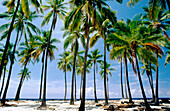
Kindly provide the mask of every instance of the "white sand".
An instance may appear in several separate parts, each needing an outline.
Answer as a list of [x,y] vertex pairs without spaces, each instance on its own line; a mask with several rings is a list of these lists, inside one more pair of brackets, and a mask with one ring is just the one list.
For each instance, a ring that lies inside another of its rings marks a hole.
[[[41,110],[37,110],[37,109],[41,104],[41,102],[36,101],[32,101],[26,100],[25,101],[21,101],[17,102],[13,101],[7,102],[6,103],[12,106],[6,106],[0,107],[0,111],[43,111]],[[54,100],[56,101],[47,101],[47,106],[49,106],[50,110],[42,110],[45,111],[78,111],[78,109],[80,105],[80,101],[75,102],[75,104],[70,106],[69,101],[60,101]],[[97,105],[93,102],[95,101],[86,101],[85,108],[86,106],[86,111],[108,111],[103,109],[105,108],[108,108],[108,106],[95,106]],[[126,111],[140,110],[138,109],[142,108],[138,106],[142,101],[143,103],[143,100],[133,100],[135,104],[136,105],[137,105],[136,107],[130,108],[121,108],[121,110]],[[121,105],[128,105],[126,104],[121,104],[121,100],[116,100],[112,101],[109,101],[110,105],[113,105],[115,107]],[[151,108],[156,109],[162,109],[162,107],[170,108],[170,104],[166,103],[164,103],[160,106],[151,106]],[[104,101],[98,101],[100,102],[96,104],[100,105],[98,104],[103,105],[104,103]],[[160,110],[163,111],[165,110]],[[124,99],[123,101],[125,101]]]
[[[35,109],[38,108],[40,106],[41,102],[33,101],[22,101],[18,102],[12,101],[14,102],[5,102],[8,104],[12,104],[16,106],[6,106],[0,107],[0,111],[41,111],[43,110],[39,110]],[[80,101],[75,102],[75,104],[73,105],[69,105],[69,101],[47,101],[47,105],[51,108],[55,108],[56,109],[52,111],[79,111],[78,110],[78,109],[80,105],[79,106],[80,102]],[[105,110],[101,107],[103,106],[97,106],[94,104],[89,104],[93,102],[86,102],[86,111],[103,111]],[[50,111],[52,110],[44,110],[46,111]]]

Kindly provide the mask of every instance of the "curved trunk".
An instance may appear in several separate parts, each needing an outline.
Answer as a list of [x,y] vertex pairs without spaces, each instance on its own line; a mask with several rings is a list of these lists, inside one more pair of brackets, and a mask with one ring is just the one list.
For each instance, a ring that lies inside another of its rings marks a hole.
[[159,68],[158,63],[158,49],[156,52],[157,57],[156,55],[157,59],[156,70],[156,85],[155,89],[156,87],[155,91],[156,89],[155,94],[156,92],[155,97],[155,105],[159,105],[159,101],[158,92],[158,66]]
[[151,62],[150,65],[150,73],[151,81],[152,91],[153,101],[155,101],[155,99],[154,89],[153,80],[151,67]]
[[75,96],[74,100],[76,101],[76,73],[75,76]]
[[[7,52],[10,40],[11,33],[13,29],[14,22],[15,20],[16,14],[19,8],[20,0],[17,1],[17,6],[14,13],[11,24],[10,25],[10,26],[7,38],[5,46],[5,49],[3,53],[2,60],[0,66],[0,75],[2,72],[3,68],[5,59],[6,53]],[[0,77],[1,79],[1,74]],[[4,104],[4,99],[3,102]]]
[[[25,71],[28,61],[27,61],[24,67],[24,70],[21,77],[19,85],[17,91],[16,95],[14,100],[17,101],[19,100],[20,96],[21,88],[25,78]],[[27,60],[28,60],[28,59],[27,58]]]
[[121,87],[122,99],[124,99],[124,94],[123,87],[123,83],[122,70],[122,56],[121,59]]
[[139,65],[138,64],[138,60],[136,55],[136,51],[134,49],[134,54],[137,68],[137,72],[139,73],[137,73],[140,85],[142,94],[143,96],[146,108],[146,110],[151,110],[151,109],[147,101],[147,100],[143,86],[142,80],[140,74]]
[[104,87],[105,101],[105,105],[109,104],[108,103],[107,91],[106,84],[106,46],[105,41],[106,37],[104,35]]
[[0,98],[4,87],[5,76],[6,72],[6,66],[5,64],[4,70],[2,83],[0,93]]
[[[7,80],[5,89],[3,95],[1,102],[4,106],[5,105],[5,101],[7,93],[7,91],[8,89],[11,76],[13,64],[14,64],[14,57],[16,49],[16,48],[18,41],[19,35],[19,31],[18,29],[17,35],[14,46],[12,55],[11,60],[9,71],[8,77]],[[19,5],[19,4],[20,3],[16,4]]]
[[64,100],[66,100],[67,92],[67,80],[66,75],[67,67],[65,70],[65,93]]
[[83,83],[82,96],[81,103],[79,109],[79,111],[85,111],[85,96],[86,82],[86,64],[88,51],[89,45],[89,26],[88,21],[90,21],[88,17],[88,15],[86,15],[85,31],[85,33],[87,40],[85,53],[84,58],[84,68],[83,75],[84,73],[83,78]]
[[42,62],[42,67],[41,76],[40,87],[39,98],[39,102],[41,100],[42,88],[43,77],[44,67],[44,62],[45,50],[43,51]]
[[54,25],[55,12],[53,15],[53,19],[52,24],[50,30],[50,34],[49,35],[47,47],[46,51],[45,60],[45,66],[44,79],[44,84],[43,93],[43,97],[42,102],[40,107],[46,107],[46,87],[47,73],[47,69],[48,55],[48,51],[49,47],[52,34],[52,30],[55,24]]
[[129,102],[132,103],[132,99],[131,94],[129,81],[128,74],[128,68],[127,63],[126,50],[124,53],[125,64],[126,70],[126,79],[128,91],[129,97]]
[[95,74],[95,67],[96,63],[94,61],[94,91],[95,103],[98,103],[96,91],[96,87]]
[[76,43],[74,57],[73,66],[72,79],[71,93],[71,96],[70,105],[73,105],[74,103],[74,98],[73,94],[74,88],[74,84],[75,72],[76,58],[77,53],[78,49],[78,47],[77,49],[78,45],[77,43],[78,43],[76,38]]

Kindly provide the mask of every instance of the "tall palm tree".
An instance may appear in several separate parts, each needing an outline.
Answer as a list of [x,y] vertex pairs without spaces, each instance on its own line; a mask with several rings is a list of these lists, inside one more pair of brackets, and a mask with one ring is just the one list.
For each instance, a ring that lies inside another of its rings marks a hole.
[[58,67],[57,68],[61,70],[63,70],[63,71],[65,74],[65,91],[64,100],[66,100],[67,92],[67,79],[66,75],[67,77],[66,73],[67,71],[71,71],[71,60],[69,60],[69,58],[70,52],[68,51],[63,52],[65,53],[58,55],[62,58],[57,59],[60,61],[56,64],[58,64]]
[[[3,4],[6,5],[8,8],[8,12],[12,11],[10,10],[15,10],[14,12],[14,16],[13,14],[12,19],[8,33],[7,38],[5,45],[5,49],[3,54],[2,59],[0,66],[0,73],[2,73],[2,71],[4,64],[5,57],[9,44],[11,36],[12,31],[13,29],[16,16],[17,13],[19,8],[20,3],[21,1],[21,6],[24,14],[29,18],[30,13],[28,12],[30,12],[29,8],[29,4],[28,0],[17,0],[17,4],[15,9],[15,0],[9,0],[11,1],[7,1],[7,2]],[[36,0],[31,0],[31,2],[37,9],[39,6],[39,2]],[[4,95],[3,99],[1,100],[3,104],[5,104],[5,100],[6,96]],[[9,84],[8,82],[7,80],[7,84]]]
[[[121,27],[117,27],[120,32],[123,35],[121,36],[115,33],[111,35],[112,37],[113,38],[108,41],[112,42],[110,41],[112,40],[113,45],[115,43],[120,45],[122,44],[126,44],[127,48],[128,48],[128,52],[130,52],[131,60],[132,61],[134,66],[135,66],[134,70],[137,75],[139,80],[140,86],[145,103],[146,109],[149,110],[150,110],[150,107],[147,101],[143,86],[141,77],[139,68],[138,59],[137,55],[139,50],[140,49],[146,52],[147,50],[145,48],[146,46],[152,48],[153,48],[160,51],[160,47],[154,44],[155,41],[162,40],[163,38],[162,34],[158,34],[153,32],[152,35],[148,34],[149,30],[150,31],[145,25],[141,24],[141,16],[138,15],[133,18],[132,21],[128,19],[127,24],[124,22],[119,26]],[[120,51],[125,47],[124,45],[120,47],[117,47],[117,51],[116,53],[120,53],[121,52],[117,52]],[[119,43],[116,43],[117,40],[119,40]],[[123,30],[119,30],[122,29],[123,27]],[[139,33],[140,31],[140,35]],[[152,37],[152,41],[151,39]]]
[[[109,101],[109,84],[108,83],[109,79],[108,75],[112,76],[111,71],[115,71],[115,69],[114,68],[110,68],[111,64],[106,63],[106,76],[107,80],[106,78],[107,82],[107,96]],[[103,79],[104,77],[104,62],[102,62],[100,74]]]
[[[5,100],[8,88],[11,75],[12,71],[12,69],[14,62],[14,56],[16,55],[14,55],[16,51],[16,47],[18,43],[19,39],[19,37],[21,38],[24,33],[24,35],[27,42],[27,32],[29,36],[32,37],[31,31],[33,31],[35,33],[39,33],[39,29],[33,24],[31,23],[33,19],[37,17],[36,13],[35,12],[31,12],[30,17],[31,18],[26,18],[28,17],[24,16],[22,9],[21,11],[21,8],[20,8],[16,15],[16,17],[13,28],[16,29],[17,33],[15,42],[12,55],[11,57],[11,61],[9,71],[7,82],[4,92],[3,96],[2,103],[5,104]],[[8,32],[9,34],[8,28],[9,30],[8,26],[9,28],[10,23],[6,23],[8,24],[5,24],[1,26],[0,26],[1,28],[6,30],[3,35],[5,37],[2,37],[2,39],[7,36]],[[10,18],[15,15],[12,14],[14,13],[5,13],[7,14],[3,13],[6,15],[5,18]]]
[[[36,41],[34,47],[36,47],[36,50],[35,50],[31,53],[34,54],[34,59],[36,60],[42,53],[42,60],[41,58],[42,66],[41,76],[40,87],[39,100],[41,100],[42,88],[43,77],[44,73],[43,74],[44,70],[44,64],[45,56],[45,52],[47,48],[47,43],[50,32],[51,31],[42,31],[42,36],[34,36],[37,41],[37,43]],[[58,50],[58,49],[54,44],[54,43],[58,43],[60,42],[59,40],[54,38],[55,39],[51,39],[48,51],[49,51],[48,54],[51,61],[54,59],[54,50]]]
[[55,26],[57,22],[57,18],[58,16],[62,19],[66,12],[64,11],[65,7],[63,6],[65,5],[64,0],[51,0],[47,2],[49,4],[47,5],[43,5],[43,8],[47,10],[47,9],[51,9],[51,11],[45,16],[43,21],[42,22],[41,26],[45,26],[44,25],[49,23],[51,16],[52,18],[52,22],[49,35],[47,43],[47,49],[45,55],[45,65],[44,80],[43,96],[43,98],[42,103],[40,107],[40,109],[46,107],[44,108],[48,108],[46,106],[46,86],[47,70],[47,61],[50,43],[52,34],[52,32],[55,28]]
[[[67,49],[69,45],[71,45],[71,49],[73,53],[74,52],[73,62],[73,66],[71,67],[73,67],[72,78],[71,93],[71,97],[70,102],[71,105],[74,104],[74,99],[73,95],[74,87],[74,82],[75,80],[73,79],[76,79],[75,71],[76,67],[76,58],[78,54],[79,45],[78,40],[79,39],[80,39],[83,46],[85,49],[85,41],[82,34],[81,35],[80,30],[74,31],[76,32],[71,32],[70,30],[66,30],[64,36],[64,37],[68,36],[67,37],[64,42],[64,49]],[[75,94],[76,97],[76,92]],[[76,87],[75,90],[76,91]]]
[[99,55],[100,51],[97,49],[93,51],[91,51],[91,56],[89,53],[88,56],[93,65],[94,75],[94,92],[95,102],[97,103],[98,102],[97,98],[96,89],[96,84],[95,75],[97,74],[95,74],[97,70],[97,63],[101,63],[101,62],[100,58],[104,56],[100,54]]
[[[170,39],[167,33],[166,34],[166,30],[169,30],[170,25],[168,21],[169,21],[170,17],[169,14],[170,16],[170,12],[167,11],[165,12],[159,7],[157,2],[155,1],[157,3],[155,3],[157,7],[157,8],[152,9],[154,8],[152,7],[156,7],[152,5],[149,7],[144,8],[146,13],[146,15],[144,17],[150,21],[149,24],[148,28],[149,27],[153,27],[153,28],[158,30],[159,33],[160,29],[164,34],[169,42],[170,42]],[[158,74],[159,76],[158,69],[159,69],[158,66],[158,53],[161,51],[157,50],[154,52],[157,54],[157,58],[156,73],[156,85],[155,89],[156,87],[155,92],[155,104],[158,105],[159,105],[158,90]]]
[[20,50],[21,48],[21,51],[18,56],[21,57],[20,62],[21,64],[22,62],[22,66],[24,66],[23,72],[21,76],[17,91],[16,95],[14,100],[17,101],[19,100],[20,96],[21,88],[23,83],[24,77],[25,79],[25,74],[27,65],[31,62],[31,57],[34,55],[30,53],[33,52],[35,50],[34,43],[35,42],[34,39],[29,39],[30,41],[29,42],[21,43],[20,46],[21,44]]

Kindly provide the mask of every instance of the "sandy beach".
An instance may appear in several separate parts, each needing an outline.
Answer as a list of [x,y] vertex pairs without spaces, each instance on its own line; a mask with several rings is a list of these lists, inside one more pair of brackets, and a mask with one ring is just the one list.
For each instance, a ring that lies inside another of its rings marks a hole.
[[[136,110],[141,111],[139,110],[144,110],[144,105],[142,105],[143,101],[144,100],[133,100],[134,104],[132,104],[126,103],[126,100],[116,100],[112,101],[109,101],[109,105],[108,106],[104,106],[104,101],[99,101],[99,103],[94,103],[94,101],[86,101],[86,111],[112,111],[108,109],[112,108],[109,106],[113,106],[114,108],[114,110],[131,111]],[[41,111],[36,109],[40,106],[41,102],[28,100],[22,100],[22,101],[15,102],[17,101],[13,101],[5,102],[10,106],[2,106],[0,107],[0,111]],[[75,104],[70,106],[69,101],[63,101],[53,100],[55,101],[50,100],[52,101],[47,101],[47,104],[49,108],[50,109],[44,111],[78,111],[79,105],[80,105],[80,101],[75,102]],[[160,106],[157,106],[151,105],[151,107],[153,110],[157,110],[166,111],[170,110],[170,103],[161,103]]]

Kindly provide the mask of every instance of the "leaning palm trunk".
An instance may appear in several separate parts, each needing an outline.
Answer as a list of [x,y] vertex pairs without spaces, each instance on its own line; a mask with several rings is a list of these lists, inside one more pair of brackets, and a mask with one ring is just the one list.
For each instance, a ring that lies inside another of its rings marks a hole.
[[155,97],[155,105],[159,105],[159,101],[158,92],[158,49],[156,52],[157,61],[156,68],[156,87],[155,91],[156,89],[155,94],[156,92]]
[[75,72],[76,58],[76,57],[78,50],[78,42],[76,38],[76,43],[74,57],[73,66],[72,79],[71,93],[71,96],[70,105],[73,105],[74,103],[74,98],[73,94],[74,88],[74,84]]
[[128,91],[129,97],[129,102],[132,103],[132,99],[131,94],[129,81],[128,74],[128,68],[127,63],[126,50],[124,53],[125,64],[126,70],[126,79]]
[[[2,72],[3,68],[6,54],[9,44],[10,40],[10,37],[12,32],[15,19],[16,15],[17,12],[19,8],[20,0],[17,1],[17,6],[14,13],[11,24],[10,25],[10,26],[7,38],[5,46],[5,49],[3,53],[2,60],[0,66],[0,75]],[[3,103],[6,103],[4,101],[3,99]],[[1,74],[0,77],[1,79]]]
[[87,14],[86,13],[86,17],[85,30],[85,35],[87,39],[86,48],[84,58],[84,66],[83,77],[83,81],[82,96],[81,103],[79,109],[79,111],[85,111],[85,96],[86,82],[86,64],[88,51],[89,45],[89,24],[88,23],[89,19]]
[[147,100],[143,86],[142,80],[140,74],[139,68],[138,61],[136,54],[136,50],[134,50],[134,56],[136,63],[137,69],[137,73],[140,85],[142,93],[144,100],[146,108],[146,110],[151,110],[151,109],[147,101]]
[[28,62],[28,58],[24,67],[24,71],[23,71],[20,81],[17,91],[16,95],[14,100],[17,101],[19,100],[20,96],[21,88],[25,78],[25,70]]
[[121,87],[122,99],[124,99],[124,94],[123,87],[123,83],[122,70],[122,56],[121,59]]
[[104,34],[104,87],[105,101],[105,105],[109,104],[108,103],[107,91],[106,84],[106,45],[105,40],[106,38]]
[[45,60],[45,66],[44,79],[44,84],[43,93],[43,97],[42,102],[40,107],[46,107],[46,87],[47,73],[47,68],[48,56],[48,52],[51,38],[52,34],[52,30],[53,30],[55,24],[54,23],[55,14],[54,12],[53,17],[52,24],[50,30],[50,34],[49,35],[47,47],[46,51]]
[[[7,80],[5,89],[3,95],[1,102],[4,106],[5,105],[5,101],[7,93],[7,91],[8,89],[11,76],[13,64],[14,64],[14,56],[16,49],[16,48],[18,41],[19,35],[19,31],[18,29],[17,35],[14,46],[12,55],[11,60],[9,71],[9,74]],[[19,4],[20,3],[16,4],[19,5]]]
[[94,61],[94,93],[95,99],[95,103],[98,103],[96,91],[96,87],[95,74],[95,67],[96,65]]
[[154,89],[153,80],[151,67],[151,62],[150,65],[150,73],[151,81],[152,91],[153,101],[155,101],[155,99]]
[[43,52],[42,61],[42,65],[41,78],[40,87],[39,98],[39,102],[41,100],[42,88],[43,78],[44,66],[44,62],[45,50]]
[[67,92],[67,80],[66,75],[67,67],[64,72],[65,72],[65,93],[64,100],[66,100]]
[[2,83],[0,93],[0,98],[4,87],[5,76],[6,72],[6,66],[5,64],[4,70]]

